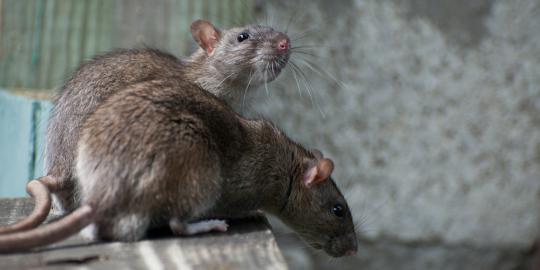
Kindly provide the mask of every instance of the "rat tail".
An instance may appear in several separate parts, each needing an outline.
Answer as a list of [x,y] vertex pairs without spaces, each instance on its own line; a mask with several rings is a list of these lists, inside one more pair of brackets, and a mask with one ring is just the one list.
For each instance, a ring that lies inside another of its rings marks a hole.
[[0,253],[8,253],[26,251],[35,247],[47,245],[64,239],[78,232],[83,228],[92,223],[94,212],[93,208],[88,205],[83,205],[68,215],[56,221],[28,231],[20,232],[4,235],[0,235]]
[[31,195],[34,198],[35,204],[33,211],[28,217],[22,220],[17,223],[1,227],[0,228],[0,234],[12,233],[20,231],[32,229],[42,224],[49,214],[51,207],[51,190],[54,191],[59,187],[56,179],[50,176],[45,176],[35,180],[29,181],[26,187],[27,193]]

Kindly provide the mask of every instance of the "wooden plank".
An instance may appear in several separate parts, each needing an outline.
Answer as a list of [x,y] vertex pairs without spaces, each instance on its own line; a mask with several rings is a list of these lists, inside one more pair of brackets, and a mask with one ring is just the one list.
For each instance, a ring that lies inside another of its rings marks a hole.
[[0,175],[0,197],[18,197],[26,195],[25,186],[27,180],[31,177],[32,165],[33,141],[32,135],[33,125],[33,104],[32,100],[20,97],[10,95],[4,91],[0,91],[0,165],[2,169]]
[[[229,221],[229,231],[225,233],[211,233],[189,237],[174,237],[166,229],[153,231],[147,240],[130,243],[111,242],[107,243],[86,241],[78,235],[56,244],[27,253],[0,255],[0,269],[25,269],[29,268],[52,269],[65,269],[77,266],[86,269],[287,269],[286,265],[265,217],[260,215],[247,218]],[[0,204],[0,225],[4,225],[15,221],[27,215],[31,210],[32,201],[28,199],[1,199]]]

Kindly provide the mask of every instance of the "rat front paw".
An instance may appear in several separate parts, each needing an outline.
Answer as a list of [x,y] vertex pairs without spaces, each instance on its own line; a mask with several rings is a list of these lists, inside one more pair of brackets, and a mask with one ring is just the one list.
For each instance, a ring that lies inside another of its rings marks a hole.
[[214,219],[212,220],[205,220],[193,223],[187,224],[182,223],[177,220],[171,220],[170,225],[171,229],[175,235],[193,235],[213,231],[226,232],[228,228],[228,225],[225,220],[220,220]]
[[79,233],[79,235],[84,239],[90,241],[95,241],[98,239],[97,234],[97,228],[95,224],[93,223],[83,228]]

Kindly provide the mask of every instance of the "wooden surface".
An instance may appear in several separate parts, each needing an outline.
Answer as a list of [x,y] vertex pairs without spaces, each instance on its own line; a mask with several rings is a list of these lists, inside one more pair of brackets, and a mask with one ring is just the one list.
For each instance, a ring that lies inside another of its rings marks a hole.
[[166,50],[178,56],[185,56],[195,45],[191,38],[189,27],[192,21],[198,19],[212,20],[219,28],[242,24],[249,20],[253,13],[254,0],[156,0],[152,1],[142,0],[0,0],[0,87],[18,88],[51,89],[58,88],[80,62],[98,53],[117,48],[127,48],[149,46]]
[[[77,236],[72,237],[62,242],[29,253],[0,255],[0,269],[26,269],[30,268],[49,269],[70,269],[74,268],[91,269],[239,269],[288,269],[278,248],[273,235],[266,220],[262,215],[230,222],[229,233],[212,233],[189,237],[173,237],[165,230],[153,232],[150,239],[132,243],[91,243]],[[33,203],[28,199],[0,199],[0,224],[7,224],[19,219],[31,211]]]
[[18,197],[26,195],[25,186],[27,181],[36,177],[42,176],[44,171],[44,137],[47,121],[52,105],[50,101],[46,100],[39,100],[12,94],[13,93],[0,90],[0,172],[0,197]]

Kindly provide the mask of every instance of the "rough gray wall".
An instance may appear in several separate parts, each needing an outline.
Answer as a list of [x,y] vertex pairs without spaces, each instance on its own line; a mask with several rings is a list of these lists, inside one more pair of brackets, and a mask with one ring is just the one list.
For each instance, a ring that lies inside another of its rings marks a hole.
[[[314,46],[302,49],[317,56],[297,54],[292,58],[306,74],[308,85],[298,73],[301,96],[291,70],[269,87],[269,93],[260,89],[254,98],[254,109],[274,120],[294,138],[307,145],[319,148],[336,162],[335,178],[348,196],[348,200],[361,226],[364,239],[357,257],[339,261],[338,265],[356,267],[361,263],[368,269],[390,268],[392,260],[404,259],[400,269],[470,269],[510,269],[525,267],[523,252],[530,249],[540,230],[540,0],[497,1],[487,0],[431,1],[427,0],[287,1],[259,2],[264,19],[278,28],[284,28],[292,17],[289,32],[295,45]],[[315,260],[326,265],[326,259],[303,250],[290,247],[288,237],[284,237],[283,244],[293,267],[310,268]],[[308,59],[319,72],[312,72],[302,59]],[[304,88],[311,84],[313,102]]]

